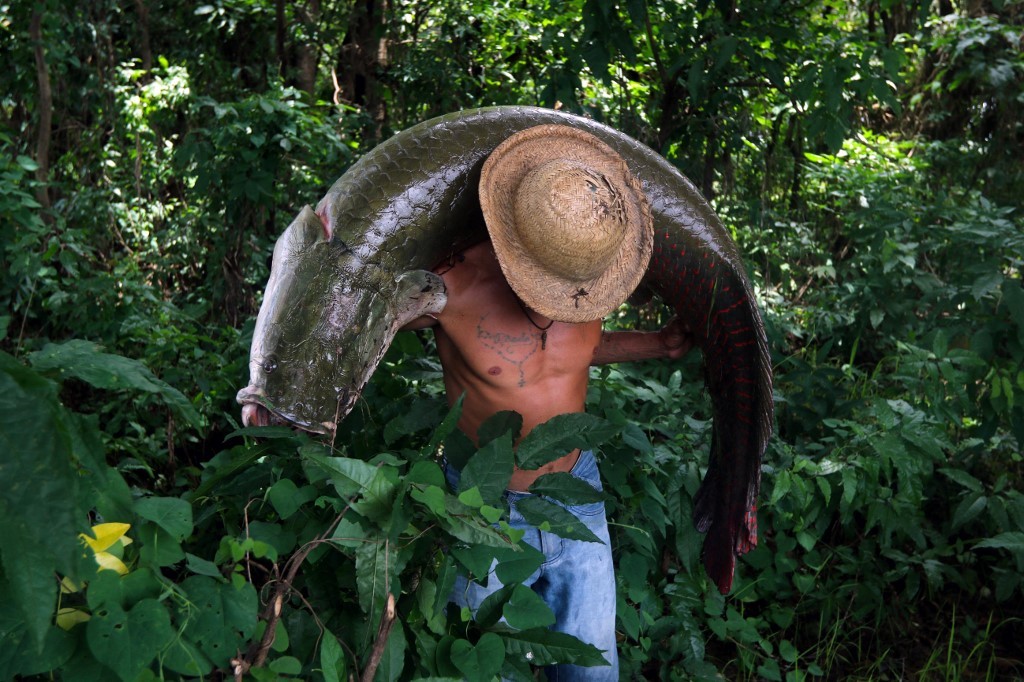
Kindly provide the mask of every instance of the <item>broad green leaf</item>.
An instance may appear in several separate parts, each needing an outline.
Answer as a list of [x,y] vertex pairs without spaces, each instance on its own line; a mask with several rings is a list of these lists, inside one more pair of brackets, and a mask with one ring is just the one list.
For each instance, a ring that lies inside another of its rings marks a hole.
[[291,479],[283,478],[273,485],[267,492],[267,497],[281,519],[285,520],[289,518],[304,504],[316,499],[316,490],[313,486],[307,485],[300,488]]
[[499,562],[495,568],[495,574],[501,583],[505,584],[520,583],[527,579],[536,572],[546,560],[545,555],[534,547],[524,542],[520,542],[516,548],[495,549],[495,555]]
[[445,498],[447,493],[440,487],[435,485],[429,485],[422,488],[415,487],[410,490],[409,494],[412,499],[423,504],[435,515],[442,518],[447,517],[447,511]]
[[29,354],[30,363],[38,370],[55,372],[61,377],[75,377],[98,388],[111,389],[132,389],[158,395],[193,427],[200,427],[201,420],[192,403],[178,390],[159,379],[141,362],[123,356],[104,353],[96,343],[79,339],[74,339],[58,344],[47,344],[42,350]]
[[187,602],[180,608],[179,621],[184,623],[183,634],[197,645],[217,667],[225,667],[229,660],[256,630],[259,602],[254,586],[245,582],[240,589],[229,583],[222,583],[205,576],[192,576],[179,585],[187,597]]
[[368,531],[362,523],[346,518],[342,518],[338,523],[332,536],[332,540],[338,545],[348,547],[359,547],[371,537],[372,530]]
[[386,425],[382,435],[386,445],[390,445],[403,436],[415,433],[432,427],[437,424],[440,416],[441,404],[436,400],[413,400],[409,408],[401,412]]
[[514,588],[510,597],[503,608],[503,615],[508,625],[518,630],[527,630],[537,627],[546,627],[555,623],[554,613],[538,594],[528,587],[518,583]]
[[600,650],[594,646],[583,642],[574,636],[544,628],[540,628],[502,635],[508,656],[529,660],[535,665],[542,666],[563,663],[569,663],[585,667],[602,666],[608,664]]
[[283,656],[272,660],[268,666],[269,669],[281,675],[289,675],[293,676],[301,674],[302,669],[302,664],[298,659],[292,656]]
[[387,640],[384,652],[375,679],[388,682],[395,682],[400,679],[404,666],[408,644],[402,619],[397,618]]
[[330,630],[324,630],[320,646],[320,666],[325,682],[340,682],[345,677],[346,667],[346,661],[344,649]]
[[[218,466],[213,473],[205,477],[200,485],[187,498],[194,500],[200,500],[208,495],[223,482],[249,470],[258,461],[274,451],[275,447],[272,443],[262,442],[251,446],[247,445],[236,446],[222,454],[227,462],[222,466]],[[295,436],[291,433],[290,438],[296,440]]]
[[484,522],[480,517],[478,510],[468,507],[452,495],[445,495],[445,501],[447,512],[447,517],[439,520],[444,529],[460,540],[469,544],[483,544],[496,547],[506,547],[510,545],[509,539]]
[[3,554],[3,573],[9,583],[10,589],[8,596],[19,608],[31,635],[32,647],[42,648],[48,627],[57,602],[58,586],[53,574],[56,559],[44,542],[39,541],[39,531],[8,523],[0,535],[0,550]]
[[139,558],[141,564],[156,567],[161,567],[173,565],[186,558],[180,542],[170,535],[167,531],[153,523],[141,523],[137,529],[137,535],[139,542]]
[[494,561],[497,548],[481,545],[472,545],[452,548],[451,555],[469,570],[471,578],[476,580],[482,584],[484,584]]
[[316,469],[328,475],[340,495],[344,498],[352,498],[358,495],[363,496],[360,501],[352,504],[354,509],[371,520],[377,521],[391,514],[396,486],[390,477],[394,469],[385,465],[375,466],[361,460],[343,457],[328,457],[309,451],[302,453],[303,459]]
[[472,456],[462,470],[458,490],[463,491],[476,487],[479,491],[483,502],[491,506],[501,506],[504,493],[507,488],[514,469],[511,438],[507,433],[493,439]]
[[171,624],[170,617],[164,605],[155,599],[146,599],[138,603],[127,612],[114,602],[106,604],[93,612],[93,616],[86,625],[86,634],[88,645],[96,659],[105,662],[124,682],[131,682],[155,659],[157,654],[168,646],[176,636]]
[[521,432],[523,419],[521,415],[514,411],[499,411],[484,421],[478,429],[477,440],[481,448],[500,436],[508,435],[511,441],[517,440]]
[[982,540],[974,545],[974,549],[984,548],[1005,549],[1016,554],[1024,554],[1024,532],[1014,531],[1008,531],[987,539]]
[[55,606],[57,586],[52,576],[55,571],[65,575],[74,575],[76,557],[83,553],[77,537],[87,524],[86,508],[81,500],[81,479],[72,456],[74,447],[67,423],[67,413],[57,400],[55,385],[0,351],[0,454],[0,482],[4,491],[0,498],[0,518],[4,518],[4,529],[0,536],[0,557],[5,575],[12,589],[10,596],[21,610],[35,644],[41,646]]
[[435,486],[443,489],[447,487],[445,476],[439,465],[433,461],[419,461],[414,464],[406,475],[404,480],[408,483]]
[[627,423],[622,430],[622,436],[623,442],[641,453],[648,453],[653,452],[653,448],[646,433],[634,423]]
[[[414,596],[417,606],[423,617],[423,625],[435,635],[441,636],[447,633],[447,620],[434,612],[438,599],[436,583],[428,577],[422,577],[416,590]],[[415,625],[413,635],[419,637],[419,627]]]
[[87,602],[90,609],[96,609],[106,604],[116,604],[124,608],[129,608],[136,603],[146,599],[158,599],[165,588],[163,584],[150,569],[143,567],[132,571],[123,577],[113,572],[105,571],[98,572],[88,583],[86,591]]
[[1005,278],[1002,284],[1003,301],[1008,309],[1012,318],[1016,325],[1019,334],[1024,335],[1024,287],[1022,287],[1020,281],[1009,278]]
[[449,555],[444,555],[440,561],[440,565],[436,581],[437,587],[437,598],[434,605],[433,615],[439,615],[447,604],[457,578],[458,572],[455,560]]
[[207,675],[213,670],[213,665],[207,657],[196,644],[183,637],[175,637],[172,643],[161,655],[161,664],[166,668],[175,672],[194,677]]
[[556,416],[544,423],[539,425],[523,438],[516,449],[516,459],[520,467],[526,469],[535,469],[563,456],[575,448],[588,449],[593,448],[605,442],[618,432],[618,427],[599,417],[585,413],[570,413]]
[[190,503],[183,499],[171,497],[149,497],[140,499],[135,502],[135,511],[141,517],[154,522],[168,533],[171,537],[180,542],[192,534],[193,524],[192,508]]
[[474,486],[459,493],[458,498],[459,502],[474,509],[481,509],[485,504],[478,487]]
[[[279,557],[292,553],[296,547],[297,539],[293,531],[279,523],[272,523],[260,521],[250,521],[248,528],[249,537],[273,547]],[[276,558],[271,557],[274,561]]]
[[186,561],[186,566],[192,573],[215,578],[222,581],[225,579],[218,566],[213,562],[202,558],[187,552],[185,553]]
[[[76,647],[78,633],[71,634],[58,627],[48,627],[44,634],[42,645],[38,647],[31,633],[27,630],[25,621],[17,609],[9,604],[0,604],[0,680],[25,679],[19,676],[32,676],[58,669],[70,659]],[[8,594],[8,586],[0,580],[0,593]],[[53,675],[46,675],[45,679],[51,679]]]
[[587,482],[573,476],[567,472],[557,472],[540,476],[530,487],[529,491],[534,494],[547,496],[567,504],[574,505],[598,502],[608,499],[608,495],[596,489]]
[[472,455],[476,453],[477,448],[467,435],[460,430],[455,429],[444,438],[443,453],[449,464],[457,470],[461,470]]
[[982,482],[967,472],[961,469],[946,468],[942,468],[937,471],[945,476],[970,491],[979,493],[984,490],[984,486]]
[[394,545],[385,539],[363,541],[355,550],[357,586],[360,606],[366,614],[370,615],[371,623],[378,620],[388,593],[401,594],[399,576],[401,567],[398,553]]
[[978,517],[988,505],[988,497],[981,493],[972,493],[962,500],[954,513],[951,523],[951,527],[954,531]]
[[565,509],[555,504],[538,497],[528,497],[518,501],[516,507],[526,521],[530,524],[564,538],[593,542],[602,543],[600,539],[576,517]]
[[434,664],[439,674],[443,675],[450,679],[457,680],[461,679],[461,674],[458,668],[455,667],[451,659],[451,650],[457,639],[450,635],[446,635],[439,640],[434,651]]
[[440,446],[455,430],[461,416],[465,393],[463,393],[451,407],[442,421],[435,429],[428,444],[421,450],[421,454],[425,457],[433,456],[437,451]]
[[477,623],[481,628],[491,628],[501,619],[505,605],[509,600],[516,585],[510,584],[502,586],[483,599],[477,608],[474,616]]
[[500,669],[504,661],[505,651],[502,641],[496,634],[487,632],[483,634],[477,644],[473,646],[468,640],[458,640],[451,645],[451,660],[463,675],[468,682],[489,682]]

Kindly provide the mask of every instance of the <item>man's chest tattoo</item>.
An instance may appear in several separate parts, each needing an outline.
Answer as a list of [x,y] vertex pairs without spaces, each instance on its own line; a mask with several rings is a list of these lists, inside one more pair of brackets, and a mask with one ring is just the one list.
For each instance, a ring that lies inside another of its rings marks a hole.
[[514,333],[509,333],[491,330],[486,327],[487,313],[480,318],[476,328],[477,338],[482,345],[504,361],[516,367],[519,372],[519,386],[523,388],[526,384],[524,367],[527,360],[536,353],[540,345],[540,334],[527,331]]

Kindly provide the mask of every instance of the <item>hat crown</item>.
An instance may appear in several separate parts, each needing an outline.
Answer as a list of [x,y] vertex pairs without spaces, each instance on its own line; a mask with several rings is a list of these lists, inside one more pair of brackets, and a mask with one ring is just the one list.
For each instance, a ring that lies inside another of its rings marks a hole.
[[567,125],[546,124],[532,127],[513,134],[493,150],[482,166],[479,190],[482,211],[497,259],[509,285],[527,306],[550,319],[565,322],[584,322],[599,319],[621,304],[642,279],[652,253],[653,229],[650,207],[639,182],[622,157],[593,134]]
[[515,218],[514,227],[523,243],[541,265],[551,272],[573,281],[585,281],[598,276],[607,269],[617,254],[628,227],[625,200],[604,174],[575,160],[555,159],[540,164],[528,173],[516,191],[513,208]]

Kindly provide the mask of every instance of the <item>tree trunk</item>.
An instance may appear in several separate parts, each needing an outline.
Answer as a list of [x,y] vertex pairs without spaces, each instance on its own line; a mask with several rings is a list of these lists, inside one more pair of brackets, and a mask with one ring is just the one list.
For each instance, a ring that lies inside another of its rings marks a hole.
[[52,91],[48,67],[46,62],[41,31],[42,8],[37,6],[32,15],[29,30],[34,49],[39,97],[38,107],[39,117],[36,158],[37,167],[36,178],[39,184],[36,189],[36,196],[44,211],[49,209],[51,205],[49,194],[49,160],[53,111]]
[[286,44],[286,27],[285,0],[276,0],[275,5],[275,39],[277,55],[279,63],[279,72],[282,78],[287,78],[288,62]]
[[296,78],[298,87],[312,97],[316,95],[316,79],[318,63],[318,55],[316,30],[320,17],[320,0],[310,0],[304,6],[300,5],[296,9],[298,20],[306,26],[306,39],[298,44],[296,48],[298,55],[297,74]]
[[363,107],[375,123],[372,130],[367,130],[365,134],[378,139],[386,117],[386,108],[379,89],[379,75],[387,63],[387,55],[385,29],[386,0],[359,0],[352,10],[348,31],[344,39],[339,56],[338,81],[341,98],[353,105]]
[[149,11],[145,4],[145,0],[135,0],[136,11],[138,15],[142,69],[147,72],[152,69],[153,59],[150,39],[149,24]]

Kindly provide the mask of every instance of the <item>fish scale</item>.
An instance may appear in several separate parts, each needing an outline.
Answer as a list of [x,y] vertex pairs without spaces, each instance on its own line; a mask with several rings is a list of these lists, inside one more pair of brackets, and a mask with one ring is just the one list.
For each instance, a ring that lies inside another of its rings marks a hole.
[[[644,284],[666,301],[689,328],[704,356],[706,381],[713,408],[712,448],[708,469],[695,499],[694,525],[707,535],[702,550],[706,571],[723,594],[731,589],[736,557],[757,544],[756,503],[760,480],[760,464],[773,424],[771,365],[764,329],[738,249],[724,226],[693,184],[660,155],[630,137],[592,120],[548,109],[515,106],[467,110],[427,121],[397,134],[362,157],[331,188],[313,213],[301,213],[281,239],[303,247],[314,231],[325,232],[332,260],[322,268],[345,287],[337,301],[303,289],[313,277],[275,277],[276,260],[254,333],[250,362],[250,385],[238,393],[239,403],[260,405],[286,421],[318,433],[332,434],[366,383],[404,318],[444,303],[432,289],[430,269],[468,245],[486,238],[477,189],[481,165],[492,150],[513,134],[541,124],[565,124],[592,133],[619,153],[640,182],[651,206],[656,240]],[[310,330],[324,327],[320,345],[338,352],[323,364],[313,355],[302,355],[302,329],[281,329],[280,310],[298,307]],[[333,329],[325,320],[351,320],[352,329]],[[277,376],[264,372],[265,358],[273,358]],[[302,369],[291,368],[291,355],[301,358]],[[377,333],[368,336],[362,326],[377,325]],[[319,311],[344,302],[347,310]]]

